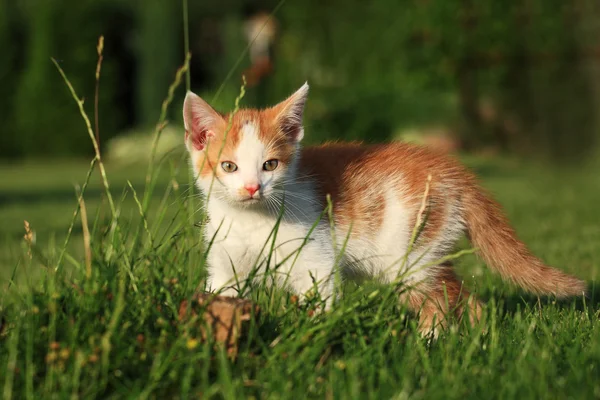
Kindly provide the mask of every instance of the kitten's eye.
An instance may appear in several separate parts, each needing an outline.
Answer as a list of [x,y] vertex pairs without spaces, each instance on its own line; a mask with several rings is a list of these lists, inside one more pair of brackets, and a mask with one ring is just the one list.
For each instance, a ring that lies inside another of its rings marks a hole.
[[274,159],[266,161],[263,165],[263,170],[268,171],[272,171],[276,169],[278,165],[278,160]]
[[231,162],[227,161],[223,162],[222,161],[221,165],[224,171],[228,173],[230,173],[234,172],[238,169],[237,165]]

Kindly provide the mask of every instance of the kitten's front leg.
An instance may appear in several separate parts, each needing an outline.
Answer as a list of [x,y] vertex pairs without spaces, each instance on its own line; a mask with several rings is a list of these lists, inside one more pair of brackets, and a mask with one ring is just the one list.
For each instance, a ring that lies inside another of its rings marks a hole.
[[317,246],[306,246],[301,252],[297,260],[289,265],[289,277],[291,289],[297,294],[303,298],[312,290],[317,289],[320,296],[325,302],[324,307],[325,311],[329,309],[333,300],[334,286],[334,278],[333,274],[334,260],[332,254]]
[[230,257],[224,246],[217,244],[213,244],[208,255],[209,275],[207,283],[208,289],[221,295],[231,297],[237,297],[238,293],[239,285],[241,285],[241,280],[239,276],[236,276]]

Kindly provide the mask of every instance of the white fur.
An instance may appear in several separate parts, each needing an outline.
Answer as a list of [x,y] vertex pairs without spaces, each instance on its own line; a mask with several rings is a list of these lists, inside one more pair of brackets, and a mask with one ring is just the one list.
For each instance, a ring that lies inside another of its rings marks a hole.
[[262,165],[265,160],[265,147],[258,135],[258,127],[256,123],[252,122],[248,122],[241,128],[241,140],[236,151],[237,164],[239,168],[238,177],[243,185],[259,183],[259,176],[262,171]]
[[[404,186],[401,175],[396,181],[389,181],[385,187],[377,189],[367,189],[364,195],[368,198],[379,198],[375,194],[383,193],[384,205],[382,224],[375,236],[362,232],[353,232],[346,244],[346,248],[343,266],[352,274],[356,272],[388,282],[400,281],[408,285],[415,285],[426,280],[436,272],[436,261],[446,254],[461,236],[464,230],[464,223],[460,217],[462,213],[458,203],[450,203],[447,207],[441,232],[424,247],[416,245],[411,250],[409,246],[413,230],[412,221],[418,210],[414,202],[406,196],[406,192],[398,189]],[[338,243],[338,249],[342,247],[348,235],[348,227],[338,227],[336,236]]]
[[[241,140],[233,162],[239,167],[236,172],[223,175],[212,183],[212,192],[208,196],[207,209],[210,219],[206,232],[206,241],[213,244],[209,251],[210,287],[227,295],[235,295],[237,290],[243,287],[248,276],[255,273],[255,280],[260,283],[284,285],[302,296],[317,284],[319,292],[324,299],[331,295],[332,281],[331,277],[334,265],[334,256],[327,226],[324,220],[309,236],[309,232],[320,213],[314,203],[307,199],[315,197],[311,186],[293,181],[278,185],[282,179],[290,180],[290,176],[277,170],[271,172],[261,170],[269,151],[258,137],[259,126],[254,122],[247,122],[240,132]],[[243,198],[243,185],[255,183],[262,185],[257,198],[265,200],[248,206],[238,201]],[[211,188],[211,178],[199,178],[197,183],[206,196]],[[285,199],[284,214],[277,231],[273,232],[276,224],[280,205]],[[265,275],[268,268],[271,272]]]
[[390,182],[383,190],[385,204],[383,212],[382,224],[376,237],[369,238],[357,231],[356,237],[348,243],[348,253],[361,264],[363,269],[368,266],[367,274],[389,282],[396,280],[399,275],[406,272],[407,267],[400,271],[407,248],[410,237],[409,221],[412,210],[405,204],[400,193],[392,187],[397,186]]

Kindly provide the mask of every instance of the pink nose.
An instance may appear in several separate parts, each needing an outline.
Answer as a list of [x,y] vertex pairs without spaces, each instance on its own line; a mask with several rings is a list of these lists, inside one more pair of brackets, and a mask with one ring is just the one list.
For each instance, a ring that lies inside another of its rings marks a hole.
[[243,187],[249,192],[250,197],[253,197],[256,192],[260,189],[260,185],[258,184],[248,184]]

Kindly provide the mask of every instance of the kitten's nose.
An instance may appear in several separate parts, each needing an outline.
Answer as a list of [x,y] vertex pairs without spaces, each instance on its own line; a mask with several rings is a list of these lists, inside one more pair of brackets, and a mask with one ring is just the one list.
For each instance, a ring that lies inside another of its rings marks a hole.
[[248,184],[243,187],[249,192],[250,197],[253,197],[256,192],[260,189],[260,185],[258,184]]

